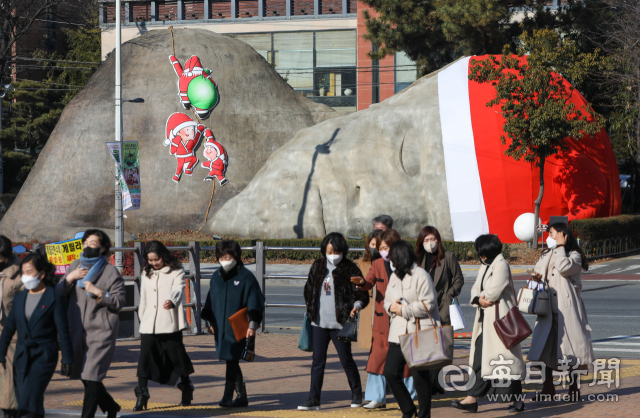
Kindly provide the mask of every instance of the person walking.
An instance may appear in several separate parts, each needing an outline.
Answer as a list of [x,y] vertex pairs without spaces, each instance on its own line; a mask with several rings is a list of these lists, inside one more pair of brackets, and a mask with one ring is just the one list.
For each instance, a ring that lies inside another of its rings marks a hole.
[[58,346],[62,352],[61,374],[69,377],[74,360],[72,344],[66,312],[66,302],[63,296],[55,292],[53,285],[55,266],[49,262],[45,256],[38,253],[31,253],[25,257],[21,264],[22,281],[26,289],[16,295],[13,305],[5,321],[0,339],[0,364],[6,368],[8,350],[16,333],[18,337],[13,361],[14,373],[14,384],[16,391],[19,415],[31,418],[43,418],[45,413],[44,404],[45,391],[56,369],[58,361]]
[[417,394],[420,409],[417,411],[409,391],[403,381],[404,371],[407,364],[399,344],[399,336],[415,332],[418,324],[422,330],[440,325],[439,313],[435,288],[432,279],[426,271],[417,265],[417,257],[410,243],[400,240],[391,244],[389,254],[391,268],[393,272],[389,280],[384,301],[384,308],[391,320],[389,328],[389,347],[384,369],[384,375],[403,414],[403,418],[413,418],[416,414],[420,418],[427,418],[431,416],[431,379],[429,370],[411,370]]
[[[516,297],[509,265],[502,254],[502,243],[496,235],[480,235],[475,241],[475,249],[482,263],[475,283],[471,291],[471,304],[477,307],[473,330],[469,363],[474,372],[475,383],[464,400],[452,402],[452,407],[471,412],[477,412],[478,406],[477,400],[489,394],[501,395],[504,400],[515,399],[508,409],[509,412],[520,412],[524,410],[524,402],[517,398],[523,394],[521,381],[525,375],[525,366],[522,355],[520,343],[509,349],[504,346],[493,325],[497,319],[495,307],[497,303],[500,317],[506,315],[509,310],[516,305]],[[503,374],[505,361],[508,365],[508,375]],[[493,384],[493,379],[498,379],[499,383]]]
[[393,227],[393,218],[390,216],[385,214],[381,214],[372,219],[372,223],[374,230],[380,230],[385,231],[388,229],[392,229]]
[[[384,307],[385,294],[392,271],[390,267],[389,251],[391,244],[401,239],[399,234],[394,229],[387,229],[378,236],[377,251],[381,256],[372,262],[371,267],[365,279],[358,277],[352,277],[351,281],[364,291],[375,290],[374,312],[371,347],[366,369],[368,373],[365,394],[365,399],[370,402],[363,407],[367,409],[385,408],[386,404],[387,381],[383,374],[389,346],[389,328],[390,318]],[[414,399],[416,395],[412,376],[407,366],[404,372],[405,384]]]
[[[426,226],[421,231],[418,237],[416,245],[416,251],[417,257],[420,267],[427,271],[433,280],[437,295],[440,318],[442,325],[451,325],[450,316],[449,312],[452,301],[459,295],[464,284],[464,277],[458,261],[454,253],[445,250],[438,229],[432,226]],[[433,394],[443,394],[446,392],[439,382],[439,376],[441,369],[431,370],[432,384],[432,390]]]
[[133,410],[139,411],[147,408],[147,403],[150,398],[148,387],[149,380],[162,384],[174,385],[179,377],[181,381],[178,386],[182,393],[181,406],[190,406],[193,399],[194,387],[190,380],[189,375],[194,373],[194,368],[184,346],[182,331],[188,328],[182,303],[185,286],[185,273],[181,264],[160,241],[151,241],[145,246],[144,255],[145,264],[142,271],[140,301],[138,312],[140,319],[140,354],[137,371],[138,385],[134,390],[137,400]]
[[311,371],[311,382],[308,400],[302,405],[298,406],[298,410],[319,410],[321,405],[321,394],[329,342],[332,341],[337,352],[342,366],[347,376],[352,395],[351,407],[360,407],[362,403],[362,389],[360,376],[351,352],[351,342],[339,339],[338,334],[349,318],[354,316],[369,303],[369,293],[359,289],[351,283],[351,277],[363,276],[355,263],[347,259],[349,248],[347,242],[342,234],[333,232],[324,237],[320,249],[322,257],[314,262],[310,269],[309,276],[304,288],[304,297],[307,308],[307,314],[312,320],[313,357]]
[[[373,309],[374,304],[370,303],[359,312],[358,333],[358,347],[364,349],[371,350],[372,341]],[[380,257],[377,247],[377,239],[383,230],[375,230],[369,234],[366,243],[363,257],[356,260],[356,264],[365,278],[371,267],[372,262]],[[375,300],[373,294],[373,290],[369,290],[369,296],[370,300]]]
[[[15,296],[24,289],[21,278],[20,271],[20,258],[13,252],[12,243],[7,237],[0,235],[0,332],[4,328],[4,324],[12,306]],[[0,406],[6,418],[18,418],[18,406],[14,384],[14,378],[13,361],[17,343],[17,336],[14,336],[7,349],[5,367],[0,370]]]
[[63,279],[56,286],[56,290],[64,295],[68,302],[68,320],[73,343],[75,361],[70,378],[81,380],[85,388],[82,413],[81,418],[94,418],[98,406],[108,414],[108,418],[115,418],[121,408],[108,393],[102,381],[106,376],[112,361],[119,329],[119,312],[125,304],[125,286],[123,278],[115,267],[108,263],[106,257],[112,244],[106,233],[97,229],[92,229],[85,232],[82,239],[84,248],[79,259],[72,263]]
[[[223,397],[219,404],[223,407],[248,407],[248,395],[239,362],[247,345],[248,339],[250,350],[255,340],[255,331],[259,326],[263,319],[265,299],[255,275],[243,265],[241,248],[237,241],[231,240],[221,240],[216,244],[215,255],[220,264],[220,268],[212,275],[209,292],[201,316],[211,324],[207,331],[215,336],[217,354],[219,359],[226,361],[225,387]],[[250,322],[244,338],[237,340],[229,318],[245,308],[247,309],[247,318],[243,318]],[[237,394],[237,399],[233,399],[234,388]]]
[[[581,295],[582,284],[581,277],[582,270],[587,271],[589,266],[585,256],[567,223],[554,223],[549,228],[548,249],[544,250],[534,269],[534,281],[544,283],[549,294],[550,304],[550,312],[546,315],[538,315],[532,336],[531,347],[527,355],[528,361],[539,361],[545,364],[545,378],[541,394],[553,397],[555,393],[552,372],[558,370],[559,360],[567,358],[571,370],[585,369],[592,370],[594,355],[586,310]],[[576,402],[580,401],[579,381],[574,377],[579,375],[572,373],[569,391],[570,400]]]

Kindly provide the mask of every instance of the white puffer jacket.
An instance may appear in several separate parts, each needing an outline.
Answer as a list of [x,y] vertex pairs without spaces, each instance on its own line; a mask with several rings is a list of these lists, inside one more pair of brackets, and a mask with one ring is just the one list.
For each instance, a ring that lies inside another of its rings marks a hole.
[[[182,302],[185,285],[184,277],[185,273],[183,268],[169,272],[169,267],[165,267],[159,270],[153,270],[150,277],[143,271],[141,278],[141,292],[138,312],[140,319],[140,334],[161,334],[177,332],[188,328]],[[168,310],[163,307],[166,300],[172,301],[174,307]]]

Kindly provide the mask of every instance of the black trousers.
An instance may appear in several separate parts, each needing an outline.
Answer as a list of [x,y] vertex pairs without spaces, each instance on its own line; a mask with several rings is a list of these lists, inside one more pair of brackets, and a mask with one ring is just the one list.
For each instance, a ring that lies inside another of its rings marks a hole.
[[337,338],[339,330],[335,329],[326,329],[314,326],[312,327],[313,343],[313,351],[309,399],[320,400],[324,377],[329,342],[332,341],[336,349],[342,366],[346,374],[352,393],[352,397],[357,396],[362,396],[362,388],[360,376],[357,366],[353,358],[351,348],[351,343],[343,341]]
[[113,411],[117,410],[119,406],[107,391],[102,382],[90,381],[82,380],[85,390],[82,413],[81,418],[94,418],[98,405],[103,412]]
[[243,375],[239,364],[239,360],[226,360],[226,383],[243,383]]
[[[403,377],[406,361],[403,355],[399,344],[390,342],[384,369],[384,375],[391,390],[404,416],[413,416],[416,412],[416,408],[410,394],[403,381]],[[416,370],[411,370],[420,408],[418,415],[419,418],[429,418],[431,410],[431,373],[427,370],[418,371]]]

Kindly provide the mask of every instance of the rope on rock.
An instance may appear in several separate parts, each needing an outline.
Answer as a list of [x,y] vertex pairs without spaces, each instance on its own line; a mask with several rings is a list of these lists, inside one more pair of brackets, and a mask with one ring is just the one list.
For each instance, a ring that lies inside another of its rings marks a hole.
[[207,211],[206,213],[204,222],[200,228],[197,232],[200,232],[206,223],[208,218],[208,215],[210,208],[211,207],[215,189],[215,184],[216,178],[212,179],[213,186],[210,200]]

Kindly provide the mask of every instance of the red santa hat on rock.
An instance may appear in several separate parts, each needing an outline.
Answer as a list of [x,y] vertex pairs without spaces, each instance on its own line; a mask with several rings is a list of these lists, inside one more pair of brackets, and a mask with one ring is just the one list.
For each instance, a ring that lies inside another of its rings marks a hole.
[[[500,139],[504,122],[499,106],[487,107],[486,103],[495,98],[495,89],[490,83],[482,84],[469,80],[471,58],[466,56],[437,73],[439,107],[442,147],[452,231],[455,241],[474,241],[479,235],[489,233],[497,234],[503,242],[519,242],[512,229],[515,221],[522,213],[534,212],[534,204],[539,192],[539,169],[523,160],[517,161],[505,154],[509,141],[503,145]],[[568,151],[546,159],[544,177],[546,185],[540,215],[544,223],[552,216],[567,215],[569,220],[618,215],[621,211],[620,182],[615,156],[607,133],[603,130],[597,134],[567,141]],[[576,90],[570,100],[578,109],[588,102]],[[480,62],[489,56],[471,57]]]
[[166,138],[165,143],[172,141],[181,129],[191,126],[196,126],[199,124],[194,121],[187,115],[183,113],[178,112],[173,114],[168,118],[166,128]]

